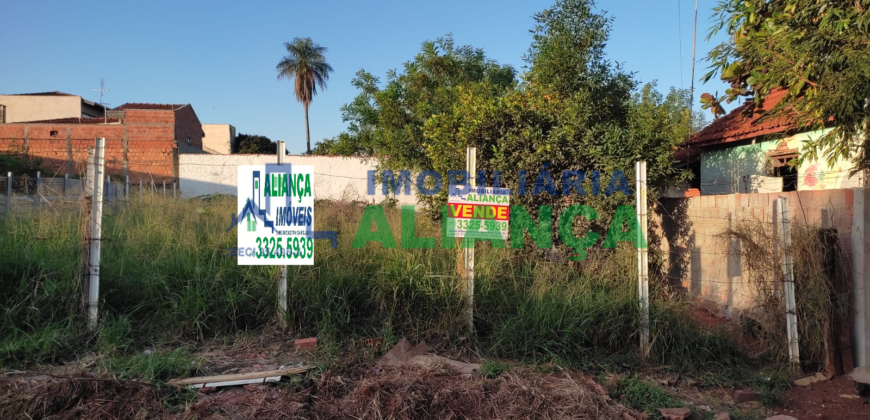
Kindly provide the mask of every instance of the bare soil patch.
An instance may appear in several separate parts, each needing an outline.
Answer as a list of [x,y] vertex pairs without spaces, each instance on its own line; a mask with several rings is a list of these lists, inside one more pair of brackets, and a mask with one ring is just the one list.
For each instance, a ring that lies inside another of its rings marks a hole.
[[[640,414],[613,401],[604,389],[592,379],[578,372],[543,373],[524,369],[515,369],[494,379],[486,379],[478,375],[458,375],[443,364],[432,363],[370,370],[346,376],[328,372],[315,380],[309,379],[293,385],[251,385],[201,391],[195,401],[183,402],[183,393],[177,390],[158,389],[150,385],[128,381],[97,380],[92,378],[61,379],[47,376],[11,379],[0,382],[0,418],[29,418],[78,419],[153,418],[179,419],[194,416],[201,419],[339,419],[362,418],[423,419],[499,418],[504,419],[641,419]],[[177,398],[175,407],[167,403],[167,399]]]

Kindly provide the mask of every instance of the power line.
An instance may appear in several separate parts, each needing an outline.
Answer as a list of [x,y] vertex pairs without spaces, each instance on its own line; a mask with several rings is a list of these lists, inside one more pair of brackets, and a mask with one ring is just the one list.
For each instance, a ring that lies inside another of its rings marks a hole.
[[696,60],[695,58],[696,46],[697,17],[698,4],[698,0],[695,0],[694,20],[693,31],[693,36],[692,59],[692,67],[690,84],[690,96],[692,97],[692,101],[690,105],[690,114],[692,110],[694,102],[694,72]]
[[679,53],[680,74],[681,80],[681,89],[684,88],[683,78],[682,53],[681,18],[681,1],[677,0],[678,6],[678,31]]

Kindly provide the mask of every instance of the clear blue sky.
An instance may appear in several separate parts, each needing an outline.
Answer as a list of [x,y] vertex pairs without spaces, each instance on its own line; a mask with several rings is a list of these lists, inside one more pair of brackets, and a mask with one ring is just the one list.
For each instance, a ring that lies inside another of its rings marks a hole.
[[[339,107],[357,95],[349,81],[361,67],[381,77],[414,56],[423,41],[453,33],[456,44],[483,48],[490,58],[521,68],[531,40],[532,14],[551,6],[550,0],[500,1],[485,0],[403,1],[246,1],[34,1],[0,0],[0,93],[21,93],[59,90],[97,100],[100,77],[105,77],[107,92],[104,101],[116,106],[126,102],[191,103],[203,123],[230,123],[241,133],[260,134],[287,141],[292,154],[305,151],[305,132],[302,106],[294,99],[291,81],[277,80],[275,66],[284,54],[283,42],[306,36],[329,48],[327,57],[334,69],[327,88],[313,100],[310,117],[312,144],[344,130]],[[693,0],[599,0],[597,6],[616,18],[607,51],[610,57],[635,73],[643,83],[656,78],[663,93],[671,86],[690,87]],[[701,60],[721,37],[708,44],[705,40],[714,0],[699,1],[696,79],[705,73],[707,64]],[[706,91],[724,92],[726,86],[720,82],[702,85],[696,81],[695,97]]]

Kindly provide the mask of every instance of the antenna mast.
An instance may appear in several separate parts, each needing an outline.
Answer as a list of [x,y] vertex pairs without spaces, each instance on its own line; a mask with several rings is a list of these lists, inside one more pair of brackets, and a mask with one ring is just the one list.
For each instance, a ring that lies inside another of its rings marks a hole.
[[107,124],[107,112],[105,105],[109,105],[107,104],[103,104],[103,93],[105,92],[109,92],[109,90],[108,89],[104,89],[104,81],[101,77],[100,88],[95,88],[91,90],[95,91],[99,91],[100,93],[100,97],[99,104],[104,107],[104,123]]

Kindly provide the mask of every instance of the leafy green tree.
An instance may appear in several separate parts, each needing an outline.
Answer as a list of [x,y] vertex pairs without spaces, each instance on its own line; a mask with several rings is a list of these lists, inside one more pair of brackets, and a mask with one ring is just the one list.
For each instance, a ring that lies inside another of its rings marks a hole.
[[325,89],[329,75],[333,70],[326,60],[325,55],[327,48],[313,42],[311,38],[295,38],[292,42],[284,44],[288,54],[277,64],[278,78],[295,79],[294,90],[296,99],[303,104],[305,114],[307,153],[311,153],[311,148],[309,124],[309,107],[314,97],[317,93],[317,88]]
[[237,134],[238,154],[277,154],[277,143],[274,142],[267,137],[258,135]]
[[[535,216],[538,205],[554,205],[554,213],[572,203],[588,204],[599,210],[604,228],[617,205],[634,203],[634,198],[622,194],[562,197],[562,170],[586,171],[585,190],[591,194],[592,171],[600,171],[602,194],[614,170],[622,170],[628,180],[633,180],[635,161],[647,160],[652,190],[686,179],[689,173],[673,167],[673,152],[700,121],[690,113],[688,92],[675,90],[663,97],[651,83],[639,91],[633,76],[605,58],[604,49],[612,20],[594,10],[589,0],[565,0],[536,15],[532,46],[526,58],[529,70],[522,75],[522,84],[516,81],[513,69],[488,60],[481,51],[467,47],[455,48],[451,38],[425,43],[422,52],[399,73],[390,72],[385,88],[377,89],[377,79],[361,71],[354,82],[362,92],[343,112],[350,125],[348,131],[326,143],[323,148],[335,151],[342,145],[359,154],[378,157],[382,169],[433,169],[446,176],[448,170],[465,169],[465,147],[477,146],[478,169],[501,170],[502,185],[519,191],[519,170],[526,170],[526,195],[512,197],[512,204],[525,204]],[[539,170],[547,167],[560,197],[545,193],[532,195]],[[421,196],[434,218],[440,214],[440,205],[446,202],[446,191],[437,197]]]
[[311,154],[320,155],[365,156],[371,156],[375,154],[375,137],[378,131],[379,117],[378,107],[376,102],[379,89],[377,85],[378,78],[360,69],[352,80],[352,85],[356,87],[360,92],[353,102],[343,105],[341,109],[343,121],[348,123],[347,131],[332,139],[327,139],[317,144]]
[[807,144],[801,159],[817,160],[820,156],[832,163],[839,159],[853,159],[856,170],[870,167],[867,151],[870,140],[870,32],[870,0],[722,0],[714,13],[715,25],[711,28],[710,37],[724,29],[730,38],[711,51],[708,57],[712,70],[701,79],[707,81],[717,74],[732,85],[726,93],[730,101],[742,96],[753,97],[756,104],[760,104],[773,89],[782,88],[787,90],[787,96],[768,112],[769,117],[787,115],[799,128],[816,129],[829,125],[836,127],[830,134]]

